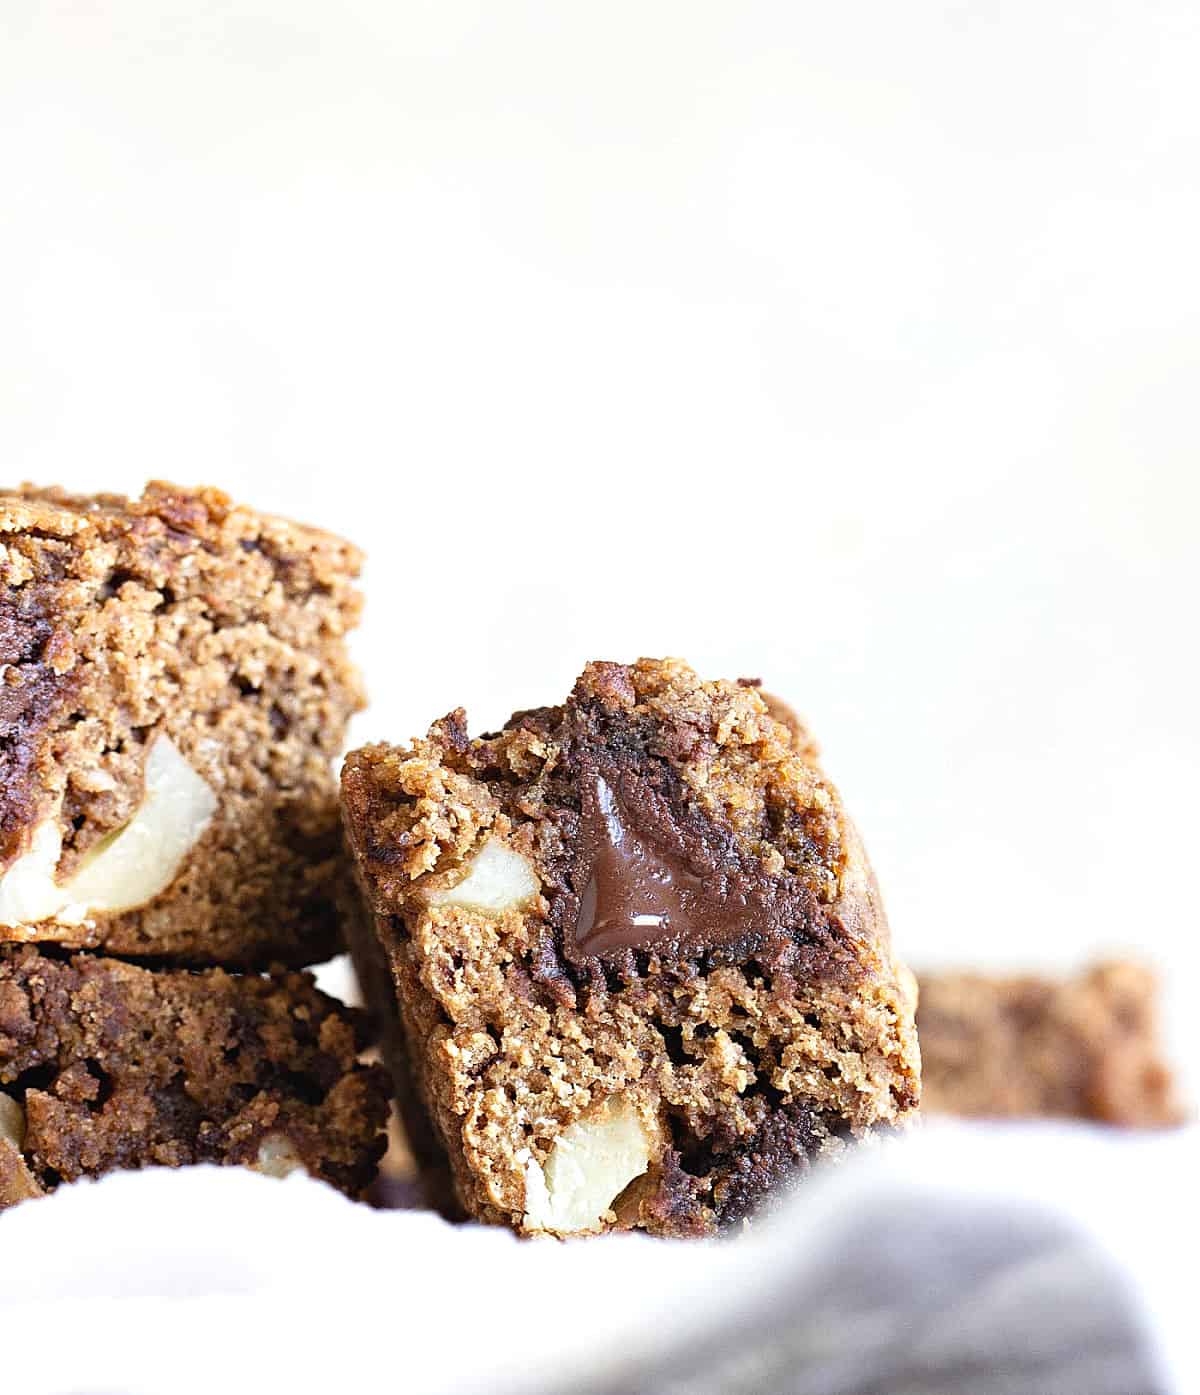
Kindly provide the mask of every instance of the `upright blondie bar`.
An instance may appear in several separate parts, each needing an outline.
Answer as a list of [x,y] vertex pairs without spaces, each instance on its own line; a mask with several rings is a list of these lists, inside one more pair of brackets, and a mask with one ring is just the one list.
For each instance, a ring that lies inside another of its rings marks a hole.
[[343,771],[343,814],[371,916],[356,931],[356,957],[376,1009],[394,1018],[390,1052],[426,1164],[439,1144],[463,1210],[528,1232],[579,1233],[633,1225],[661,1234],[704,1234],[748,1216],[765,1196],[855,1137],[906,1119],[919,1100],[912,977],[894,959],[882,906],[859,840],[802,727],[777,721],[752,683],[702,681],[680,660],[589,664],[564,705],[515,714],[501,733],[471,740],[460,708],[407,749],[378,744],[350,754]]
[[358,551],[325,532],[254,513],[213,489],[187,490],[156,482],[136,501],[106,494],[85,498],[26,487],[0,497],[0,885],[0,941],[38,941],[181,962],[244,965],[312,963],[329,956],[339,943],[335,899],[341,869],[337,787],[330,760],[340,751],[348,718],[362,704],[359,680],[347,658],[344,637],[359,617]]

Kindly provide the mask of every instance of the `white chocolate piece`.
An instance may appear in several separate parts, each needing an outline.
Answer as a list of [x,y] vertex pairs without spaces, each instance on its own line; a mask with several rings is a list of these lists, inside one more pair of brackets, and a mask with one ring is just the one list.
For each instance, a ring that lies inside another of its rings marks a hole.
[[294,1172],[303,1169],[304,1165],[290,1140],[283,1134],[271,1134],[264,1137],[260,1145],[257,1162],[251,1166],[253,1170],[274,1178],[282,1179]]
[[543,1170],[531,1156],[526,1161],[525,1223],[528,1228],[552,1231],[561,1235],[601,1230],[613,1203],[627,1185],[649,1168],[651,1157],[650,1139],[636,1110],[624,1099],[610,1099],[599,1111],[568,1126],[556,1139]]
[[431,892],[427,898],[431,905],[461,906],[497,915],[530,899],[540,891],[540,883],[528,861],[497,837],[488,839],[470,861],[466,877],[448,890]]
[[61,854],[61,832],[55,819],[47,819],[34,829],[28,850],[12,864],[0,879],[0,924],[11,926],[36,922],[53,918],[64,908],[67,900],[65,889],[54,883],[54,873]]
[[18,1202],[43,1195],[43,1190],[29,1170],[22,1155],[26,1129],[25,1115],[20,1103],[0,1091],[0,1209]]
[[23,1147],[26,1128],[24,1111],[19,1103],[10,1096],[0,1091],[0,1144],[7,1143],[19,1152]]
[[102,841],[85,858],[69,882],[60,885],[53,879],[62,850],[60,827],[56,819],[47,819],[35,829],[29,849],[0,879],[0,924],[12,926],[52,919],[76,925],[92,914],[119,912],[146,904],[167,889],[210,822],[217,806],[217,797],[166,736],[158,735],[150,742],[145,763],[143,800],[128,823]]

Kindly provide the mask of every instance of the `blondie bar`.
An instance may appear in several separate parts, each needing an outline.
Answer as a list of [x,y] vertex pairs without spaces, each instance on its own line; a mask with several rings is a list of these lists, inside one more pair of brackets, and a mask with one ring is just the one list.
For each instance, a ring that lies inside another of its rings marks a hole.
[[903,1122],[919,1101],[912,976],[894,959],[881,902],[859,841],[803,727],[775,720],[753,682],[703,682],[680,660],[589,664],[564,705],[517,713],[500,733],[472,739],[460,708],[407,748],[376,744],[350,754],[343,770],[343,812],[367,907],[352,940],[369,1001],[391,1024],[388,1049],[415,1152],[427,1168],[442,1162],[465,1214],[526,1232],[589,1233],[620,1226],[676,1235],[701,1235],[742,1220],[820,1157],[840,1152],[853,1138]]
[[153,970],[93,955],[7,945],[0,948],[0,1208],[67,1182],[120,1169],[205,1162],[243,1164],[277,1176],[300,1167],[353,1196],[361,1195],[371,1182],[384,1146],[389,1089],[383,1068],[359,1065],[357,1056],[366,1043],[365,1018],[316,990],[308,974],[233,975],[221,970]]
[[932,972],[920,977],[918,1024],[923,1064],[923,1112],[973,1117],[1071,1117],[1127,1126],[1163,1126],[1179,1122],[1182,1116],[1173,1077],[1160,1044],[1156,979],[1143,965],[1116,961],[1097,964],[1071,977]]
[[329,534],[251,512],[214,489],[187,490],[155,482],[136,501],[109,495],[82,497],[24,487],[0,500],[0,880],[0,941],[56,942],[125,956],[228,965],[304,964],[329,957],[339,943],[335,896],[342,869],[334,757],[340,750],[349,716],[363,704],[359,680],[347,657],[344,637],[359,617],[358,551]]

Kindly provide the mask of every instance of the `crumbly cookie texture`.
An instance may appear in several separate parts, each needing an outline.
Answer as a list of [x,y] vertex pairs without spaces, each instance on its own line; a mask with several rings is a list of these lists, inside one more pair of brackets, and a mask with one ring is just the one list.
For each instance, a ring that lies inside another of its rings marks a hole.
[[136,500],[106,495],[85,498],[28,487],[0,496],[0,759],[0,941],[35,941],[184,963],[256,966],[318,962],[338,948],[337,882],[343,875],[333,758],[340,752],[348,719],[363,704],[359,679],[347,656],[344,638],[360,617],[359,552],[327,533],[251,512],[214,489],[189,490],[155,482]]
[[277,1177],[300,1167],[354,1197],[369,1187],[384,1149],[389,1087],[383,1068],[360,1065],[357,1057],[367,1043],[366,1018],[317,991],[309,974],[235,975],[224,971],[154,970],[85,953],[70,954],[27,946],[0,946],[0,1208],[73,1180],[121,1169],[209,1162],[245,1165]]
[[630,1226],[668,1235],[703,1235],[745,1218],[822,1156],[867,1133],[905,1122],[919,1100],[912,976],[894,959],[881,902],[857,837],[803,727],[777,721],[752,682],[704,682],[681,660],[642,660],[634,664],[590,663],[564,705],[515,714],[501,733],[471,739],[458,709],[409,747],[374,745],[350,754],[343,770],[343,815],[369,915],[359,920],[352,941],[369,999],[391,1026],[387,1047],[417,1158],[428,1168],[447,1164],[459,1208],[470,1216],[532,1233],[579,1234]]
[[1083,1119],[1130,1127],[1159,1127],[1179,1123],[1183,1117],[1175,1082],[1160,1043],[1156,978],[1150,970],[1132,962],[1112,961],[1094,965],[1073,976],[1058,979],[1032,975],[1003,976],[966,972],[931,972],[921,976],[918,1022],[923,1062],[923,1112],[969,1117],[1058,1117]]

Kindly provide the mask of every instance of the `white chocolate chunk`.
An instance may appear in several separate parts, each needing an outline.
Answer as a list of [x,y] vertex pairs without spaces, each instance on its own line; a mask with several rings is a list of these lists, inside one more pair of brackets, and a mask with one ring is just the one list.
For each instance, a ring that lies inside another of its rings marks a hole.
[[43,1194],[43,1190],[30,1171],[22,1155],[26,1129],[25,1115],[20,1103],[0,1091],[0,1209]]
[[19,1103],[7,1094],[0,1092],[0,1143],[7,1143],[19,1151],[23,1148],[26,1128],[24,1111]]
[[257,1161],[252,1166],[252,1170],[274,1178],[282,1179],[294,1172],[303,1169],[304,1165],[290,1140],[283,1134],[271,1134],[264,1137],[260,1145]]
[[50,919],[76,924],[95,912],[116,912],[145,905],[172,884],[185,859],[207,827],[217,807],[217,797],[167,737],[159,735],[151,741],[145,762],[143,799],[130,821],[91,850],[70,881],[60,886],[53,878],[61,853],[61,831],[56,819],[45,820],[34,832],[29,849],[0,879],[0,925],[20,925]]
[[526,1160],[525,1224],[530,1228],[565,1234],[600,1230],[608,1209],[628,1184],[647,1170],[651,1159],[650,1139],[637,1112],[626,1100],[608,1100],[602,1110],[568,1126],[556,1139],[543,1170],[532,1157]]
[[144,905],[165,890],[175,878],[185,858],[202,835],[218,806],[215,794],[168,738],[160,736],[151,743],[145,764],[145,793],[142,803],[128,824],[90,854],[66,888],[71,900],[98,911],[118,911]]
[[498,915],[528,900],[538,893],[541,884],[528,861],[499,839],[494,837],[487,840],[469,863],[466,877],[448,890],[431,892],[427,900],[434,905],[462,906]]
[[0,924],[10,926],[36,922],[54,917],[66,904],[65,890],[54,882],[54,873],[61,854],[61,833],[56,820],[48,819],[37,826],[33,833],[28,850],[14,862],[0,879]]

